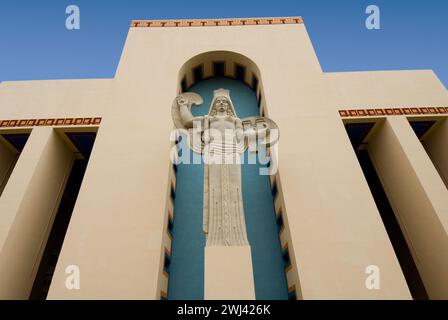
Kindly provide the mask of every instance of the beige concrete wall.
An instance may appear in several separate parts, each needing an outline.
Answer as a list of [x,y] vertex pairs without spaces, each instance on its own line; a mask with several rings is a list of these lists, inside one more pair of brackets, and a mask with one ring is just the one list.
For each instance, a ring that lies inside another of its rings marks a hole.
[[448,188],[448,119],[443,119],[440,124],[436,127],[434,131],[429,133],[429,136],[424,139],[423,144],[446,186]]
[[[411,298],[408,289],[367,184],[342,123],[335,117],[297,117],[295,126],[287,125],[288,121],[279,121],[275,118],[282,131],[280,144],[279,163],[284,197],[299,276],[303,299],[406,299]],[[369,290],[365,287],[366,269],[370,265],[378,265],[381,271],[381,290]],[[270,114],[275,117],[275,109]],[[296,147],[288,147],[287,142]],[[307,137],[300,140],[296,137]]]
[[[169,133],[172,127],[170,106],[178,88],[178,74],[183,64],[194,55],[211,50],[259,51],[255,58],[268,56],[261,51],[269,47],[264,43],[259,49],[247,47],[258,27],[241,28],[236,27],[230,32],[225,28],[187,28],[180,31],[165,29],[155,30],[131,28],[113,86],[110,93],[111,99],[101,126],[67,234],[48,298],[131,298],[154,299],[159,296],[160,267],[162,254],[162,236],[164,232],[165,200],[168,194]],[[79,264],[84,281],[79,291],[67,291],[64,285],[66,264]],[[295,33],[296,29],[287,26],[282,30],[275,26],[271,28],[263,28],[274,42],[282,42],[287,36]],[[305,41],[299,46],[302,51],[309,52],[302,59],[310,58],[316,62],[303,28],[299,35]],[[305,68],[318,70],[317,65],[308,61]],[[129,141],[133,141],[140,147],[130,148]],[[120,186],[111,187],[111,179]],[[283,31],[280,37],[275,30]],[[222,37],[215,37],[217,30]]]
[[433,299],[448,299],[448,191],[409,123],[405,117],[390,117],[370,140],[368,150],[411,252],[429,297]]
[[340,109],[380,107],[378,108],[396,107],[446,106],[448,103],[448,92],[432,70],[405,70],[401,71],[387,71],[353,72],[325,73],[323,76],[327,81],[329,88],[335,96],[336,101],[334,107]]
[[[341,299],[410,298],[405,281],[373,200],[345,131],[337,110],[361,104],[365,106],[389,104],[414,105],[448,104],[447,93],[431,71],[404,72],[323,74],[303,25],[260,25],[254,26],[171,28],[131,28],[128,36],[115,79],[5,83],[0,84],[0,119],[71,116],[103,116],[101,125],[66,236],[49,293],[49,299],[118,298],[158,299],[166,281],[161,278],[165,228],[170,181],[169,158],[171,121],[170,106],[178,90],[182,66],[195,55],[210,51],[232,51],[246,56],[257,65],[263,86],[264,102],[267,113],[280,127],[279,161],[283,204],[290,233],[289,250],[295,265],[290,278],[301,282],[298,290],[305,299]],[[365,268],[373,263],[382,269],[381,290],[366,290],[365,285]],[[65,267],[73,264],[81,266],[81,290],[67,290],[65,286]]]
[[27,299],[31,290],[47,240],[73,160],[73,155],[52,128],[42,127],[33,130],[23,150],[0,199],[0,299]]
[[48,118],[71,117],[99,117],[107,110],[110,88],[113,79],[87,79],[83,80],[56,80],[34,81],[26,81],[4,82],[0,83],[0,119],[31,119]]
[[[179,72],[183,64],[196,54],[216,50],[229,50],[245,55],[258,65],[263,83],[266,103],[270,115],[281,127],[280,166],[285,201],[291,232],[290,254],[296,256],[304,299],[331,298],[409,298],[407,287],[377,211],[334,106],[325,91],[326,85],[304,26],[246,26],[244,27],[130,29],[126,44],[113,86],[111,103],[105,115],[77,202],[49,294],[49,298],[157,298],[159,294],[160,269],[165,208],[165,200],[168,194],[168,173],[167,169],[171,123],[170,105],[177,92]],[[79,291],[67,291],[63,285],[65,265],[79,263],[84,281]],[[383,266],[383,289],[378,292],[365,289],[365,267],[373,263]],[[130,136],[139,148],[129,148]],[[353,174],[340,176],[340,168]]]

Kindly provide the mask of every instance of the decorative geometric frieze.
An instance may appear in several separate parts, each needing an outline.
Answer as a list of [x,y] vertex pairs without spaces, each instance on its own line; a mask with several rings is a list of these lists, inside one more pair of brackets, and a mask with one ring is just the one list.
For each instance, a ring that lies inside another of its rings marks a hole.
[[234,19],[200,19],[178,20],[133,20],[131,23],[131,27],[150,27],[154,28],[161,27],[197,27],[220,26],[231,26],[254,25],[263,25],[286,24],[303,24],[303,19],[300,17],[278,17],[274,18],[256,18]]
[[381,116],[404,115],[429,115],[444,114],[448,114],[448,107],[412,107],[408,108],[386,108],[364,109],[353,109],[339,110],[340,117],[362,117]]
[[9,120],[0,120],[0,127],[4,128],[19,127],[49,126],[69,126],[76,125],[74,126],[82,125],[80,126],[91,125],[100,125],[102,118],[100,117],[95,117],[93,118],[89,117],[87,118],[61,118],[39,119],[31,119]]

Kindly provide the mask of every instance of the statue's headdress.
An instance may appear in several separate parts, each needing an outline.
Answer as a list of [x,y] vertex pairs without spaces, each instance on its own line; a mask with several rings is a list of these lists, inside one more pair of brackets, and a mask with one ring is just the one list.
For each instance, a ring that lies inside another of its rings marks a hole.
[[212,116],[216,115],[217,110],[214,106],[217,98],[220,97],[224,97],[228,100],[229,106],[227,112],[231,112],[233,117],[236,117],[236,113],[232,102],[230,96],[230,92],[229,90],[220,88],[221,89],[214,90],[214,94],[209,111],[208,116]]

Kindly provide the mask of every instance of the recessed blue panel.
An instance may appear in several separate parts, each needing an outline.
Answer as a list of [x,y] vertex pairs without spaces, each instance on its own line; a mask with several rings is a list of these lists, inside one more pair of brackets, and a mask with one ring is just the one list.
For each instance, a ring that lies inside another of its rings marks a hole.
[[[274,205],[274,198],[272,194],[269,180],[269,176],[259,175],[260,164],[250,164],[244,163],[242,167],[243,199],[248,236],[251,247],[256,296],[257,299],[267,299],[271,300],[282,299],[288,299],[288,294],[280,243],[278,234],[279,230],[276,219]],[[255,108],[257,108],[255,99]]]
[[[176,197],[174,201],[174,220],[172,230],[173,237],[168,290],[168,299],[204,299],[204,255],[205,237],[202,230],[203,208],[203,164],[178,164],[176,178]],[[288,294],[283,261],[274,209],[274,201],[268,177],[259,174],[260,164],[242,164],[243,198],[248,237],[251,247],[255,288],[257,299],[288,299]],[[201,81],[189,90],[200,94],[204,100],[203,106],[193,108],[192,112],[194,116],[204,115],[208,113],[214,90],[221,88],[229,89],[238,117],[243,118],[259,114],[258,103],[255,93],[250,87],[239,81],[226,78],[217,78],[209,80]],[[186,138],[179,142],[178,147],[185,147]],[[243,158],[247,159],[247,151]]]
[[[171,229],[172,236],[173,236],[168,286],[168,299],[172,300],[183,299],[191,299],[200,300],[204,299],[204,254],[205,238],[202,230],[203,186],[203,166],[200,164],[177,164],[176,181],[176,195],[173,200],[174,204],[174,217]],[[187,139],[183,139],[177,144],[181,148],[187,148]]]

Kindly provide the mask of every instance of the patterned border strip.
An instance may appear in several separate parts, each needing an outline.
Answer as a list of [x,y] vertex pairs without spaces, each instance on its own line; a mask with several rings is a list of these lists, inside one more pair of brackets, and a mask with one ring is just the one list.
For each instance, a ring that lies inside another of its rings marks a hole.
[[340,117],[353,117],[376,116],[380,116],[403,115],[421,115],[444,114],[448,114],[448,107],[415,107],[411,108],[392,108],[370,109],[361,109],[343,110],[339,110]]
[[0,127],[22,127],[45,126],[61,126],[84,125],[100,125],[102,118],[100,117],[93,118],[67,118],[45,119],[34,119],[12,120],[0,120]]
[[303,19],[300,17],[276,17],[274,18],[268,18],[224,19],[208,19],[200,20],[202,19],[182,20],[133,20],[131,23],[131,27],[191,27],[224,26],[230,26],[253,25],[268,25],[291,24],[303,24]]

